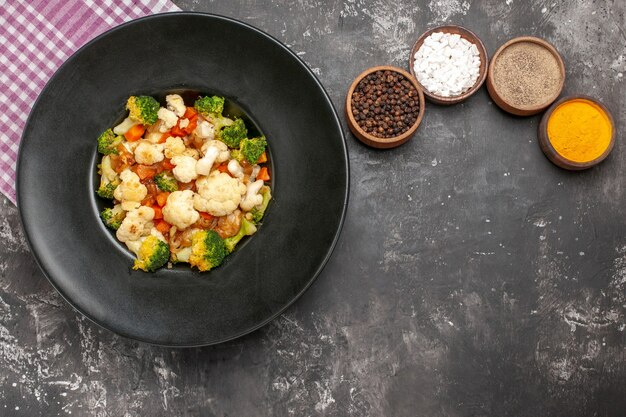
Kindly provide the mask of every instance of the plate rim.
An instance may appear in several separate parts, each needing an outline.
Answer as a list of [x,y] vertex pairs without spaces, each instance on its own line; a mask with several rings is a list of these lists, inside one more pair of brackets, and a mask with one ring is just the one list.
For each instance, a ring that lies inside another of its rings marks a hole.
[[[68,57],[55,71],[38,95],[26,120],[20,139],[16,164],[16,199],[21,228],[30,252],[40,270],[52,286],[65,301],[70,306],[84,317],[101,328],[127,339],[156,346],[172,348],[191,348],[216,345],[234,340],[254,332],[268,324],[282,314],[298,300],[311,287],[330,260],[339,240],[345,221],[349,199],[350,187],[350,172],[349,155],[345,132],[334,104],[328,93],[316,75],[300,57],[282,42],[268,33],[250,24],[234,18],[212,13],[187,11],[153,14],[128,21],[109,29],[87,42]],[[179,17],[203,17],[222,20],[242,26],[264,37],[288,53],[313,79],[322,93],[333,114],[335,123],[340,133],[343,151],[346,183],[340,219],[332,241],[328,248],[324,257],[304,287],[284,305],[266,319],[229,337],[206,342],[174,344],[145,339],[120,331],[85,312],[82,308],[77,307],[74,303],[59,287],[48,271],[44,268],[39,255],[34,249],[22,209],[22,192],[21,188],[23,150],[26,137],[26,131],[37,108],[41,99],[62,70],[73,62],[79,54],[96,42],[112,33],[146,20],[168,18],[172,16]]]

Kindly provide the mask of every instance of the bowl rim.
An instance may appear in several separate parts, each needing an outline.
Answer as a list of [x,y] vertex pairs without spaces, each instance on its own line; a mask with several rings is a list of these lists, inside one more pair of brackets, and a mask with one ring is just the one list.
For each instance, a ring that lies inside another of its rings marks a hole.
[[[297,54],[275,37],[252,25],[234,18],[212,13],[188,11],[176,11],[145,16],[125,22],[111,28],[95,37],[76,50],[56,69],[35,100],[26,121],[21,135],[16,166],[16,198],[19,215],[20,223],[28,248],[40,270],[52,286],[71,308],[99,327],[128,339],[155,346],[170,348],[190,348],[210,346],[228,342],[252,333],[268,324],[282,314],[298,300],[310,287],[316,280],[329,261],[338,243],[345,222],[350,192],[350,169],[348,148],[345,134],[341,125],[341,120],[330,96],[316,75],[304,61]],[[275,312],[256,324],[230,336],[222,339],[190,343],[162,343],[124,332],[98,318],[94,317],[83,308],[77,306],[52,278],[49,272],[44,266],[43,260],[34,249],[34,244],[22,209],[23,197],[27,191],[22,189],[20,178],[23,150],[25,143],[26,128],[29,124],[40,101],[60,72],[72,63],[78,55],[109,34],[123,29],[138,22],[148,20],[172,17],[203,17],[222,20],[245,27],[264,37],[282,49],[298,62],[317,85],[331,109],[338,132],[341,138],[341,145],[344,151],[345,187],[341,212],[337,228],[322,260],[301,290]]]
[[[560,99],[551,105],[549,109],[545,112],[538,127],[538,135],[540,147],[547,158],[553,163],[561,168],[574,171],[588,169],[598,164],[608,157],[614,147],[615,137],[615,124],[613,116],[607,107],[597,99],[586,95],[569,95]],[[548,122],[551,116],[556,109],[567,102],[575,101],[582,100],[588,101],[599,107],[603,111],[607,117],[611,126],[611,135],[608,146],[602,154],[593,160],[585,162],[578,162],[570,160],[558,153],[551,143],[547,131]]]
[[[354,80],[350,86],[347,93],[345,103],[345,113],[349,128],[357,138],[367,145],[377,148],[391,148],[399,146],[407,141],[413,136],[423,119],[425,108],[425,103],[424,94],[421,87],[416,80],[411,74],[404,70],[394,66],[385,65],[371,67],[360,73]],[[418,97],[420,108],[415,122],[407,131],[400,135],[389,138],[381,138],[371,135],[361,128],[355,119],[351,111],[352,96],[356,87],[360,81],[368,75],[377,71],[391,71],[399,73],[409,80],[416,89],[418,93]]]
[[[476,33],[462,26],[453,24],[435,26],[427,30],[420,35],[415,42],[410,52],[409,59],[409,71],[422,88],[426,97],[432,102],[443,105],[450,105],[459,103],[466,100],[477,92],[482,86],[486,80],[489,63],[489,56],[486,48],[483,42]],[[479,77],[473,86],[465,92],[457,96],[445,97],[432,93],[421,84],[417,78],[414,70],[415,54],[422,45],[426,38],[436,32],[441,32],[458,34],[465,39],[476,45],[479,51],[481,58],[481,64],[479,70]]]
[[[521,116],[527,116],[536,114],[544,110],[554,103],[562,93],[565,84],[566,74],[565,64],[562,57],[556,48],[551,43],[544,39],[533,36],[519,36],[511,39],[500,46],[493,55],[490,61],[487,73],[487,86],[490,96],[497,105],[504,110],[510,113]],[[546,49],[556,58],[559,68],[561,76],[560,85],[556,92],[546,102],[531,106],[516,106],[507,101],[498,93],[494,83],[494,66],[498,58],[505,49],[515,44],[527,42],[536,44]]]

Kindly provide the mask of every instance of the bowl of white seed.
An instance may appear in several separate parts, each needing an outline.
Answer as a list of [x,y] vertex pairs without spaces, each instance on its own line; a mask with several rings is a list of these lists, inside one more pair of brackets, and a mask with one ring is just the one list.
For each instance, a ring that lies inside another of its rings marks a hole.
[[444,105],[456,104],[465,100],[475,93],[485,81],[487,75],[488,61],[488,56],[485,46],[477,35],[466,28],[456,25],[444,25],[427,30],[416,41],[411,51],[409,61],[409,68],[411,73],[421,87],[426,97],[432,102]]

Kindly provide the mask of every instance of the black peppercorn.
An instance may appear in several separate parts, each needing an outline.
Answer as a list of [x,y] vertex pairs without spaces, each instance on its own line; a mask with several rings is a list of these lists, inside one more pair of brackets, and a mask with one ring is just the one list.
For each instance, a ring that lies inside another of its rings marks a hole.
[[376,137],[387,138],[398,136],[409,130],[412,125],[416,122],[419,111],[418,93],[414,86],[402,74],[386,70],[388,71],[378,71],[365,77],[358,83],[352,96],[352,113],[358,125],[366,132]]

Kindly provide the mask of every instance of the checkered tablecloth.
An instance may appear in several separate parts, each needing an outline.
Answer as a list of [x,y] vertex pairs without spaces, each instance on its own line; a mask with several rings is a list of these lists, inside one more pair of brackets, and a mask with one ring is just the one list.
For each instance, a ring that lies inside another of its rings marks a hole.
[[2,87],[0,91],[0,174],[0,190],[15,204],[16,200],[15,186],[17,153],[22,132],[27,118],[34,102],[46,83],[60,65],[75,51],[87,42],[108,29],[127,21],[151,14],[180,10],[177,6],[167,0],[0,0],[0,79]]

